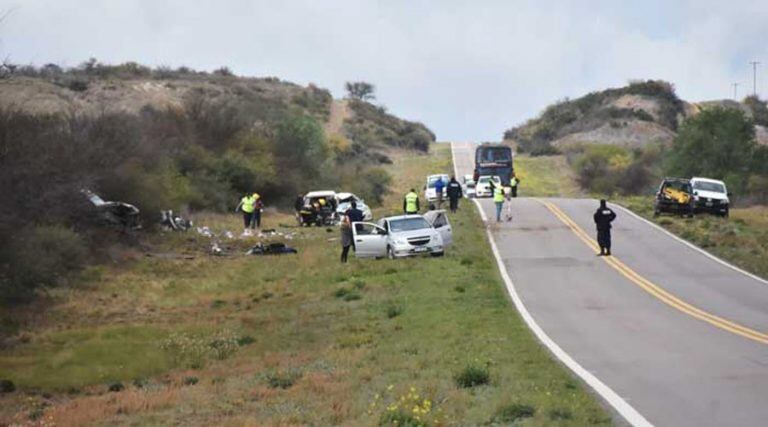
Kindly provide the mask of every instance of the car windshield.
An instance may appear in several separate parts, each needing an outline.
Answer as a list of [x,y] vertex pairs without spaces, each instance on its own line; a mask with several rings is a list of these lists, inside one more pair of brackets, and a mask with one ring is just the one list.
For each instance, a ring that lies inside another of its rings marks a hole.
[[[488,184],[491,180],[491,177],[485,176],[479,178],[478,183]],[[498,177],[493,177],[493,181],[497,183],[501,181],[500,180]]]
[[665,186],[666,188],[670,188],[681,191],[686,192],[690,192],[690,184],[686,182],[678,181],[668,181]]
[[427,228],[431,228],[431,226],[424,218],[420,217],[414,217],[412,218],[407,218],[392,220],[389,221],[390,231],[395,232],[409,231],[423,229]]
[[719,183],[711,182],[700,181],[696,181],[692,187],[697,190],[714,192],[721,193],[725,193],[725,189],[723,185]]

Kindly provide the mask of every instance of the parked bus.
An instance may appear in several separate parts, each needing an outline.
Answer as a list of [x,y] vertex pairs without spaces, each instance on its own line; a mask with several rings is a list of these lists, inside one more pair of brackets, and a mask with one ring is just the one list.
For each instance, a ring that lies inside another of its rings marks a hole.
[[474,179],[476,183],[480,176],[498,176],[503,185],[509,185],[513,169],[513,156],[511,147],[500,144],[483,144],[476,147],[475,160]]

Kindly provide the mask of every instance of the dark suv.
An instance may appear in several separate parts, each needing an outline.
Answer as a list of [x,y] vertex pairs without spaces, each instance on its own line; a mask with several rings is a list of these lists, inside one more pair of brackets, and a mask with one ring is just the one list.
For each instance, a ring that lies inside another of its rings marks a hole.
[[688,179],[676,178],[665,178],[662,182],[656,195],[654,205],[654,217],[662,213],[668,213],[688,216],[692,217],[694,213],[694,201],[692,185]]

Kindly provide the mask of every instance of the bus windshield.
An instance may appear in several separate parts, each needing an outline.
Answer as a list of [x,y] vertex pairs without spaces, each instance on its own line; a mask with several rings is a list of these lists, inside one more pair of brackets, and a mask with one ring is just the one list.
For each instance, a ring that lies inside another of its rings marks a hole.
[[512,155],[510,147],[479,147],[477,151],[476,161],[483,163],[487,162],[502,163],[510,162],[512,159]]

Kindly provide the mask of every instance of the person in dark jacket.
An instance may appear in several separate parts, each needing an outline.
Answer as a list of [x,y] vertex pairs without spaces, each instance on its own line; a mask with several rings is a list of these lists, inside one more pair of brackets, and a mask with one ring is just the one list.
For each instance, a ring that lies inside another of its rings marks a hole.
[[447,191],[447,195],[449,199],[450,210],[453,214],[457,211],[459,200],[463,194],[461,184],[452,176],[448,185]]
[[341,261],[342,263],[346,263],[348,259],[348,255],[350,247],[354,247],[352,224],[358,222],[362,222],[364,219],[364,213],[358,209],[355,201],[351,201],[351,208],[346,211],[341,225],[341,242],[342,246]]
[[598,256],[611,256],[611,222],[615,220],[616,216],[615,212],[607,206],[606,200],[602,200],[600,200],[600,206],[595,213],[593,217],[597,230],[597,240],[601,251]]

